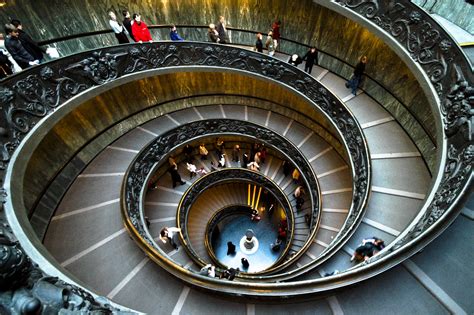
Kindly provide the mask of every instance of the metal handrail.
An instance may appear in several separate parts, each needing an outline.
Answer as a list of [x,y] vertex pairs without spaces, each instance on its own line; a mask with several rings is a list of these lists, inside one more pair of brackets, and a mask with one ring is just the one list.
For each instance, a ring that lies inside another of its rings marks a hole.
[[[7,79],[1,88],[4,95],[13,97],[8,99],[8,105],[13,111],[1,112],[2,118],[10,124],[9,130],[16,130],[15,133],[4,135],[3,140],[11,144],[10,148],[16,158],[21,151],[15,151],[32,129],[41,127],[41,120],[59,106],[79,93],[92,90],[96,87],[106,89],[106,85],[122,77],[132,80],[135,73],[143,74],[147,70],[146,74],[162,67],[169,68],[180,64],[191,69],[194,63],[201,69],[203,65],[210,69],[229,69],[281,83],[294,93],[305,95],[314,103],[318,104],[321,112],[337,130],[343,145],[351,157],[350,163],[352,175],[355,180],[353,184],[353,204],[350,210],[353,214],[347,222],[348,226],[342,229],[336,242],[341,242],[352,235],[354,226],[360,222],[368,196],[370,184],[370,164],[367,145],[364,140],[362,129],[345,105],[322,85],[302,71],[287,64],[261,54],[233,47],[197,42],[168,43],[127,45],[110,47],[77,54],[68,58],[51,61],[24,71]],[[29,97],[31,101],[32,94],[28,94],[28,82],[35,82],[35,92],[38,85],[54,94],[46,98],[39,99],[38,103],[44,106],[45,113],[29,112],[25,107],[24,98]],[[144,242],[139,245],[149,251],[153,259],[173,274],[185,276],[189,273],[181,267],[172,265],[162,252],[153,250],[148,242]],[[10,181],[18,173],[23,171],[14,163],[10,163],[10,156],[5,156],[3,162],[8,168],[6,183]],[[127,219],[127,228],[134,237],[140,233],[130,228],[137,222]],[[21,121],[10,119],[9,115],[16,114],[20,111],[24,116]],[[13,206],[19,199],[12,200],[7,190],[8,207]],[[23,232],[23,223],[17,222],[14,226]],[[27,243],[28,248],[33,248],[27,239],[22,240]],[[8,219],[16,222],[16,215]],[[218,58],[223,52],[227,58]],[[186,280],[194,281],[192,276]],[[151,53],[155,58],[149,58]],[[126,200],[121,205],[126,206]],[[14,207],[10,213],[15,213]]]
[[[430,95],[437,100],[439,107],[438,116],[442,121],[443,144],[438,149],[442,157],[439,164],[441,169],[433,186],[433,190],[428,197],[421,213],[415,219],[408,229],[397,239],[397,243],[391,246],[357,268],[334,276],[318,279],[294,282],[272,283],[257,283],[225,282],[197,275],[183,268],[173,268],[168,261],[160,259],[158,252],[152,259],[176,276],[183,278],[194,286],[231,294],[239,294],[243,296],[276,297],[284,297],[303,294],[309,294],[338,288],[370,278],[390,268],[419,251],[444,230],[456,217],[461,210],[460,203],[469,191],[472,180],[472,162],[474,150],[471,134],[470,123],[472,116],[472,103],[467,103],[469,92],[474,85],[473,75],[465,56],[451,40],[450,36],[430,17],[409,1],[389,2],[396,5],[402,4],[408,10],[396,11],[396,16],[387,6],[377,6],[384,2],[374,1],[354,2],[356,7],[349,7],[347,1],[330,2],[330,6],[341,6],[337,9],[351,17],[362,19],[364,25],[370,25],[384,32],[384,25],[375,24],[383,21],[386,27],[391,27],[395,21],[404,23],[424,21],[438,34],[439,39],[430,46],[416,51],[409,62],[418,67],[416,71],[427,77],[426,90],[431,89]],[[393,47],[399,48],[408,54],[413,47],[407,47],[409,43],[393,34],[384,34],[392,37],[397,44],[391,43]],[[442,71],[432,72],[431,64],[426,64],[423,57],[441,58],[433,61],[441,63]],[[413,38],[419,37],[427,27],[414,25],[414,30],[410,32]],[[11,207],[12,199],[8,195],[6,207]],[[19,81],[27,75],[23,74],[15,79]],[[10,164],[8,176],[14,173]],[[37,74],[36,70],[31,70],[27,74]],[[444,61],[450,60],[449,65]]]

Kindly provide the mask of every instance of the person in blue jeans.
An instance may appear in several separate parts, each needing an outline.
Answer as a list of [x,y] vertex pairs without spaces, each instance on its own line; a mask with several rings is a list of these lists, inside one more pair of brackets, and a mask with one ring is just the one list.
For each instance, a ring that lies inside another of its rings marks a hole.
[[346,84],[346,88],[351,88],[353,94],[356,95],[357,89],[362,79],[362,75],[364,74],[366,63],[367,65],[367,56],[361,56],[359,62],[356,66],[354,72],[352,76]]

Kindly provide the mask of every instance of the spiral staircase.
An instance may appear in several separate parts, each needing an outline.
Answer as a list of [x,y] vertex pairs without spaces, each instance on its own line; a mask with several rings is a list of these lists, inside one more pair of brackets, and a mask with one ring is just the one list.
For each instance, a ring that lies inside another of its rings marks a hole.
[[[248,51],[248,47],[217,46],[205,43],[161,43],[141,46],[119,46],[68,57],[72,75],[58,77],[63,65],[58,61],[25,72],[5,81],[3,104],[12,104],[20,98],[13,93],[27,81],[36,86],[56,83],[57,98],[26,94],[30,100],[35,97],[50,105],[49,111],[32,101],[30,108],[7,112],[18,134],[24,125],[29,134],[13,153],[6,173],[7,201],[7,218],[23,248],[44,271],[91,292],[106,312],[141,312],[153,314],[267,314],[271,313],[374,314],[382,313],[467,314],[474,311],[474,305],[469,297],[474,281],[472,269],[473,250],[472,198],[462,207],[461,199],[471,196],[472,139],[466,136],[464,126],[470,123],[470,114],[449,111],[450,102],[466,100],[472,113],[472,74],[454,66],[448,82],[455,73],[456,85],[440,90],[441,79],[421,62],[416,71],[427,72],[441,102],[445,132],[438,140],[437,167],[431,167],[410,133],[384,106],[362,90],[352,96],[339,74],[318,66],[308,75],[285,63],[289,56],[279,52],[272,58]],[[187,169],[182,145],[189,142],[196,148],[202,141],[211,146],[217,135],[226,138],[224,170],[238,172],[242,164],[231,160],[233,144],[238,143],[248,152],[254,143],[265,143],[269,153],[258,174],[285,197],[294,228],[281,264],[256,273],[242,273],[232,281],[199,275],[199,270],[206,264],[215,262],[205,242],[207,227],[215,211],[233,205],[251,205],[247,184],[237,182],[198,189],[199,199],[185,212],[185,200],[199,184],[218,174],[216,151],[211,149],[207,160],[201,160],[196,149],[194,162],[208,174],[191,177]],[[363,239],[374,236],[383,239],[387,248],[365,262],[355,263],[349,259]],[[67,147],[47,131],[55,129],[58,134],[93,123],[104,124],[99,135],[82,135],[89,141],[75,140]],[[372,8],[341,2],[326,5],[344,14],[374,18]],[[159,241],[160,230],[170,226],[180,226],[180,246],[176,249]],[[169,155],[176,157],[179,172],[186,184],[173,187],[167,164]],[[235,79],[235,90],[225,83],[221,89],[206,86],[211,73],[225,72],[220,79]],[[137,85],[149,105],[140,108],[142,100],[129,97],[126,110],[115,98],[125,97]],[[302,184],[309,194],[302,208],[297,210],[293,191]],[[302,179],[298,182],[282,171],[285,160],[301,171]],[[170,86],[185,81],[170,94],[162,89],[163,99],[155,96],[154,85]],[[54,155],[51,174],[41,168],[41,163]],[[41,124],[22,122],[27,109]],[[24,197],[22,192],[35,192],[40,198]],[[52,178],[47,185],[41,184],[41,176]],[[80,72],[100,64],[96,72]],[[273,95],[260,91],[274,86]],[[145,60],[163,60],[160,66]],[[247,95],[243,90],[248,83],[251,87]],[[29,214],[15,209],[33,209]]]

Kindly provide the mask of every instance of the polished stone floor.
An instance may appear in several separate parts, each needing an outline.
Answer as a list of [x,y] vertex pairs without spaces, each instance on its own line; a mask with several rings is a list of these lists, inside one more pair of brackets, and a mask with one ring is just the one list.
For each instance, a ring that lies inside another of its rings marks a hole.
[[[273,265],[278,259],[284,247],[284,242],[279,251],[271,251],[271,244],[275,242],[277,236],[278,226],[278,222],[266,213],[263,213],[259,222],[252,221],[248,215],[241,214],[226,218],[226,223],[221,228],[220,235],[213,242],[213,246],[217,259],[223,264],[229,267],[239,268],[242,272],[256,272],[264,270]],[[258,248],[254,254],[246,254],[239,244],[244,236],[247,229],[252,229],[258,241]],[[227,255],[227,242],[230,241],[236,246],[236,254],[232,255]],[[240,261],[244,256],[250,264],[248,269],[244,269]]]

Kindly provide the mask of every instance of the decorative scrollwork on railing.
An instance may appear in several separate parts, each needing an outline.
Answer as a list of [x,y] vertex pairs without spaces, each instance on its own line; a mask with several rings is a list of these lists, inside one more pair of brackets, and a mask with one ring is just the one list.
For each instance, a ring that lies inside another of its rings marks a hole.
[[[208,174],[201,178],[196,182],[186,191],[181,200],[178,210],[177,219],[182,232],[182,235],[186,250],[196,262],[203,265],[207,263],[199,257],[194,249],[187,232],[187,222],[190,211],[193,205],[199,197],[205,190],[209,189],[218,184],[226,182],[246,182],[259,185],[272,194],[283,207],[287,218],[290,235],[288,245],[293,237],[294,223],[294,217],[292,207],[282,190],[271,180],[260,173],[240,168],[230,168],[215,171]],[[312,197],[318,205],[319,192]],[[284,252],[288,252],[289,246],[288,246]],[[220,209],[214,209],[215,212]],[[313,206],[313,214],[315,209]],[[304,178],[305,173],[302,174]]]
[[[408,52],[413,61],[418,64],[434,88],[439,99],[439,112],[441,116],[446,140],[446,153],[442,180],[435,189],[434,196],[425,207],[425,211],[418,221],[413,223],[406,233],[392,245],[379,255],[373,257],[367,263],[375,262],[391,252],[400,248],[415,240],[435,224],[441,229],[446,228],[455,217],[452,213],[456,214],[460,211],[461,207],[456,208],[458,200],[462,197],[472,180],[472,163],[474,152],[473,134],[474,92],[474,76],[469,63],[458,45],[453,44],[453,40],[445,30],[423,10],[409,1],[353,0],[335,0],[333,1],[353,12],[364,17],[385,31]],[[432,238],[438,235],[439,231],[425,237]]]
[[[124,76],[144,71],[179,66],[203,66],[251,72],[279,82],[303,94],[317,105],[339,130],[341,136],[351,158],[351,167],[354,179],[353,186],[354,197],[349,221],[354,222],[360,221],[369,192],[370,182],[369,172],[370,168],[367,146],[363,139],[362,131],[350,112],[340,100],[313,78],[288,64],[263,55],[234,47],[196,42],[162,42],[158,43],[134,44],[109,47],[85,52],[49,62],[30,68],[4,80],[0,89],[0,148],[1,152],[0,171],[0,178],[4,179],[6,170],[13,154],[23,140],[39,122],[48,116],[56,109],[74,97],[99,86],[107,84]],[[350,237],[353,231],[350,224],[345,224],[333,243],[339,243]],[[139,170],[143,174],[136,173],[128,184],[138,186],[149,171],[146,167]],[[126,201],[129,208],[134,201],[139,199],[139,191],[132,190]],[[168,139],[162,138],[162,142],[156,144],[156,152],[169,148]],[[144,157],[151,165],[157,161],[158,155],[151,154]],[[261,138],[268,137],[268,131],[260,129],[255,137]],[[132,212],[131,223],[140,229],[137,219]],[[179,137],[188,138],[188,134],[182,133]]]

